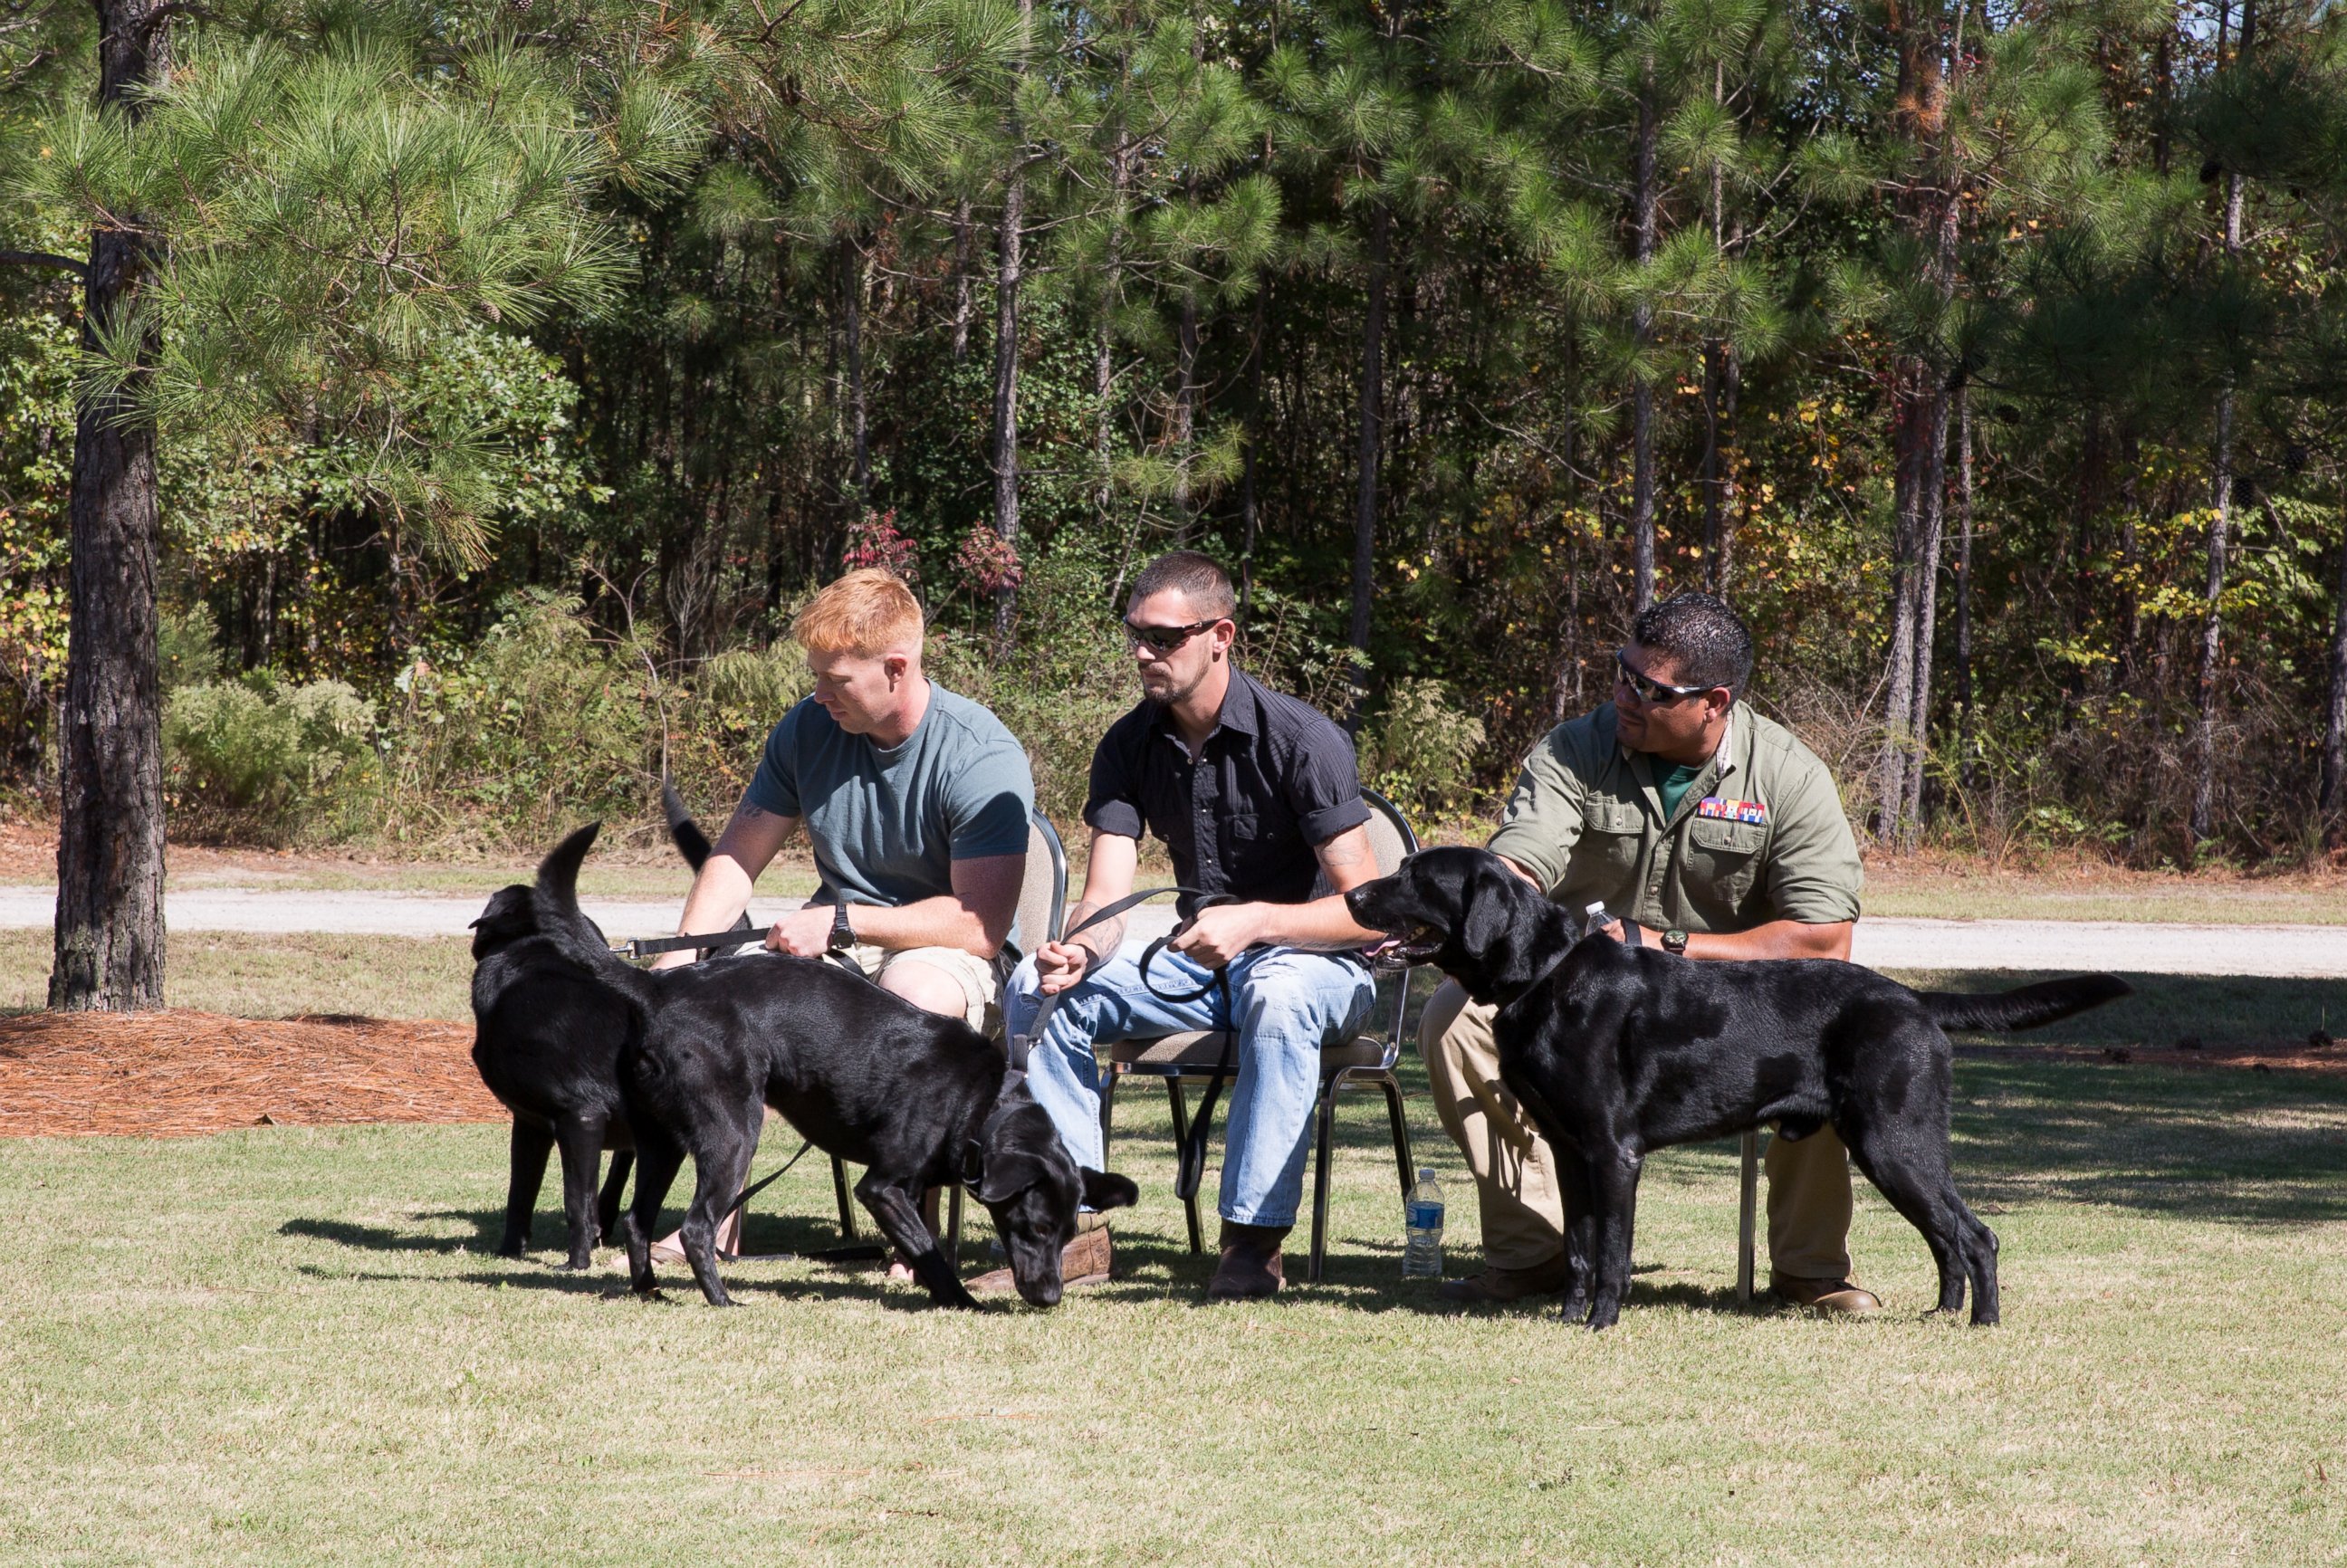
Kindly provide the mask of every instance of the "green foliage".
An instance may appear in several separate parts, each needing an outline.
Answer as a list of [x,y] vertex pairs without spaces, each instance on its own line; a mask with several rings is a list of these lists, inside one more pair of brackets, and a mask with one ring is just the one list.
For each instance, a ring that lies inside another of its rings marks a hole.
[[1382,712],[1363,731],[1357,753],[1362,778],[1415,818],[1429,820],[1451,815],[1466,804],[1486,734],[1483,721],[1460,708],[1452,694],[1439,682],[1417,677],[1399,682],[1388,694]]
[[196,823],[223,815],[272,831],[338,824],[337,817],[375,782],[375,707],[341,681],[320,681],[292,687],[257,674],[237,681],[181,686],[168,700],[164,727],[169,783],[176,808]]

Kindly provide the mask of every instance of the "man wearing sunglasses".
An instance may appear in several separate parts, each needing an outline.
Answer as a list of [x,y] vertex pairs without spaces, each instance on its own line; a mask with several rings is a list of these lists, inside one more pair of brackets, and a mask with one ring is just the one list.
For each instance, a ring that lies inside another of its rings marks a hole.
[[[1614,917],[1608,935],[1697,960],[1848,957],[1861,882],[1858,849],[1829,770],[1792,734],[1738,700],[1753,664],[1749,633],[1722,600],[1689,592],[1643,610],[1617,657],[1613,701],[1552,731],[1529,754],[1491,848],[1533,885],[1576,914],[1597,902]],[[1470,1002],[1455,982],[1445,982],[1422,1014],[1419,1040],[1440,1118],[1464,1152],[1480,1196],[1486,1266],[1481,1276],[1444,1282],[1443,1296],[1460,1302],[1501,1302],[1554,1293],[1564,1286],[1563,1204],[1553,1154],[1501,1081],[1489,1008]],[[1796,1141],[1773,1138],[1767,1157],[1772,1289],[1785,1302],[1828,1313],[1877,1311],[1877,1299],[1852,1283],[1847,1239],[1852,1204],[1847,1153],[1829,1127]]]
[[[1122,917],[1040,948],[1015,971],[1004,1006],[1010,1030],[1026,1033],[1044,995],[1062,997],[1031,1052],[1028,1084],[1080,1165],[1103,1168],[1096,1042],[1223,1030],[1236,1035],[1219,1198],[1221,1261],[1207,1291],[1213,1301],[1271,1296],[1283,1284],[1282,1242],[1296,1216],[1324,1040],[1357,1026],[1372,999],[1369,972],[1342,949],[1376,939],[1351,919],[1340,894],[1376,876],[1352,747],[1339,727],[1305,702],[1270,691],[1232,663],[1234,592],[1224,570],[1205,556],[1182,550],[1155,560],[1135,579],[1125,622],[1143,701],[1110,728],[1095,753],[1084,819],[1093,831],[1085,886],[1068,927],[1133,890],[1143,831],[1166,843],[1180,886],[1232,900],[1204,905],[1185,894],[1179,910],[1192,921],[1143,979],[1140,946],[1123,947]],[[1063,1261],[1063,1277],[1077,1284],[1107,1276],[1110,1256],[1106,1231],[1081,1233]],[[1325,871],[1332,894],[1314,898],[1314,881]],[[1199,993],[1184,1003],[1156,995]]]

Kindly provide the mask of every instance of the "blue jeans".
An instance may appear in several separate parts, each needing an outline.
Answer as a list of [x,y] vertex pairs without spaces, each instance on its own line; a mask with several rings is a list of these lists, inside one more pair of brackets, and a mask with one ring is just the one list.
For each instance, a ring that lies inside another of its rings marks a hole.
[[[1166,1003],[1143,983],[1135,941],[1063,995],[1030,1053],[1027,1085],[1081,1167],[1104,1168],[1096,1044],[1194,1030],[1235,1030],[1235,1075],[1228,1089],[1225,1148],[1218,1207],[1222,1218],[1242,1224],[1286,1227],[1296,1219],[1318,1086],[1322,1044],[1348,1035],[1366,1018],[1374,997],[1372,976],[1349,958],[1284,948],[1250,948],[1229,966],[1228,1006],[1219,987],[1189,1004]],[[1031,957],[1012,974],[1005,999],[1005,1025],[1013,1035],[1029,1030],[1040,1001]],[[1212,972],[1169,950],[1152,965],[1151,977],[1160,988],[1177,994],[1200,989]]]

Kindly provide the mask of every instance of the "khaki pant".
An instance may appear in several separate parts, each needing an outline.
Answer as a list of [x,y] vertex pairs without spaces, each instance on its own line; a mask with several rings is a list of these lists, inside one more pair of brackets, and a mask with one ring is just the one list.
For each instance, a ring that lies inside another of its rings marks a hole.
[[933,947],[893,950],[859,943],[846,950],[845,956],[876,983],[897,965],[919,965],[934,968],[958,983],[964,996],[963,1021],[982,1033],[995,1033],[999,1024],[999,989],[991,960],[962,949]]
[[[1522,1268],[1546,1264],[1562,1251],[1564,1214],[1553,1153],[1501,1081],[1491,1022],[1495,1008],[1471,1002],[1455,982],[1446,981],[1430,1000],[1420,1020],[1419,1042],[1439,1117],[1464,1153],[1478,1193],[1486,1263],[1496,1267]],[[1829,1127],[1796,1142],[1771,1138],[1767,1151],[1768,1245],[1772,1270],[1779,1276],[1807,1279],[1850,1278],[1848,1237],[1853,1197],[1846,1149]]]

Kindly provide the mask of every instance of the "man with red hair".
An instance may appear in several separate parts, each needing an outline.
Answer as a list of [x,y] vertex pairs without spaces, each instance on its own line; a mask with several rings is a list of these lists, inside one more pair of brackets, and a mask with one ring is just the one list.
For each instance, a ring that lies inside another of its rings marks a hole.
[[[792,835],[805,826],[822,880],[815,898],[767,931],[764,947],[803,958],[841,953],[890,992],[984,1030],[999,990],[994,964],[1010,933],[1024,868],[1033,785],[1024,748],[990,711],[931,682],[923,671],[924,621],[919,605],[902,580],[879,569],[853,570],[822,590],[795,618],[792,629],[815,678],[814,690],[774,725],[755,775],[687,895],[678,934],[724,929],[745,910],[755,879]],[[687,952],[663,956],[662,967],[692,961]]]

